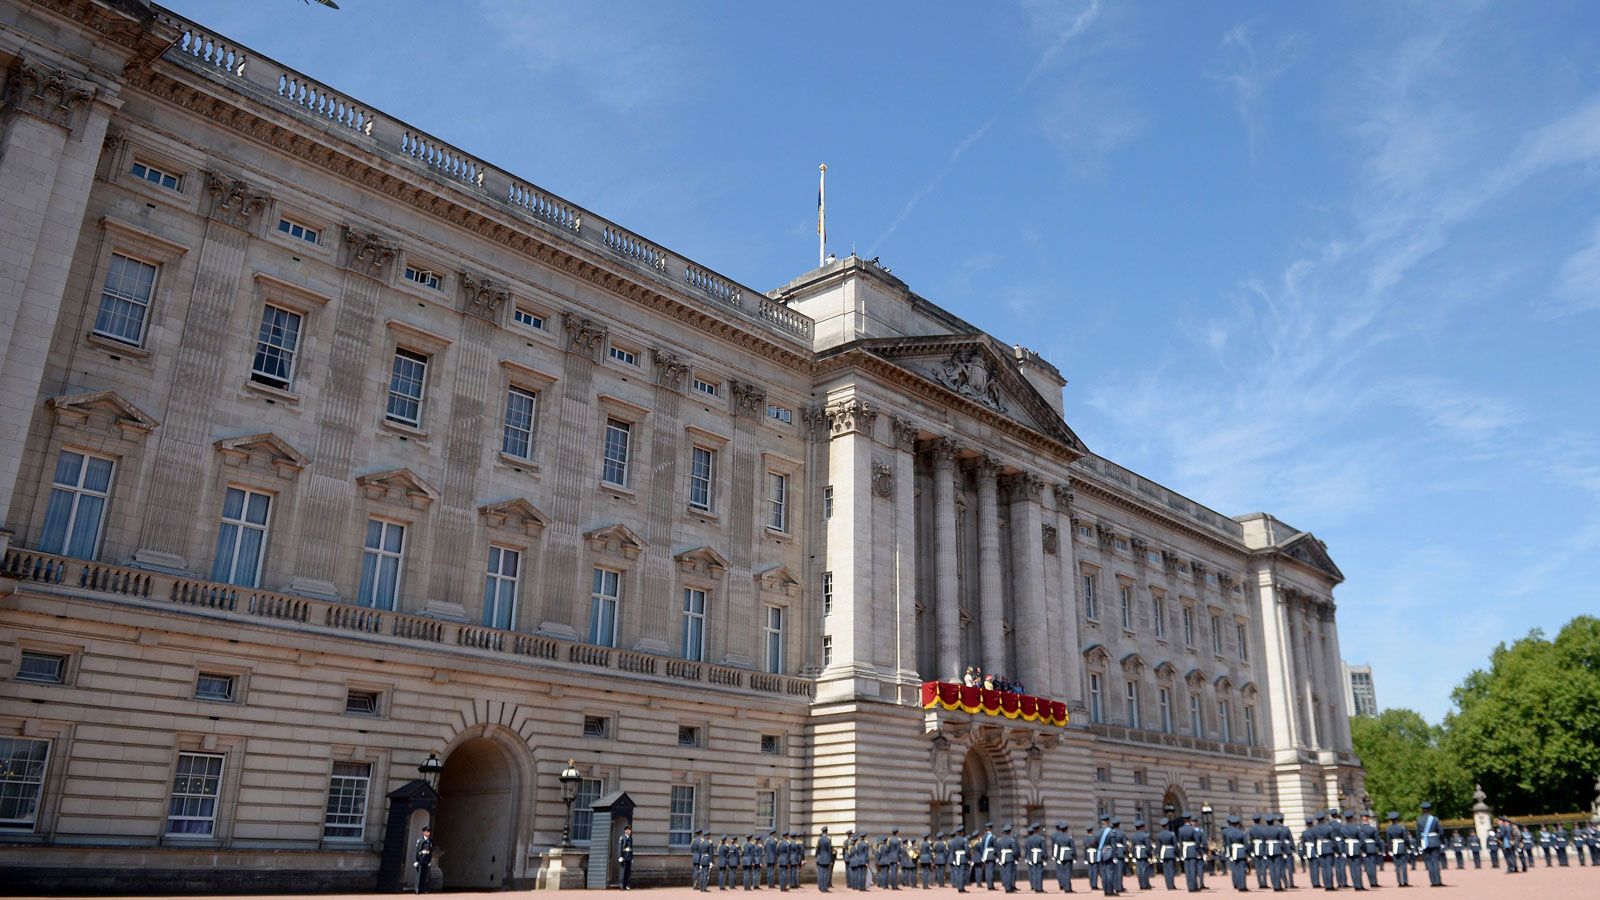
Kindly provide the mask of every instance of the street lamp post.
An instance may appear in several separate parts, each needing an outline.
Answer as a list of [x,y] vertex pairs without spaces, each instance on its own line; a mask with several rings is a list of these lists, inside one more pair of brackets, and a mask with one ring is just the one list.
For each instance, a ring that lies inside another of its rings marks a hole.
[[444,768],[442,763],[435,753],[430,753],[427,759],[417,767],[418,772],[429,785],[437,790],[439,778]]
[[581,775],[575,765],[575,760],[569,759],[566,767],[559,776],[561,786],[562,798],[566,808],[562,837],[562,847],[572,847],[570,839],[572,806],[577,794],[578,788],[581,781]]
[[1214,817],[1214,811],[1209,802],[1204,802],[1201,809],[1201,815],[1205,838],[1205,845],[1207,852],[1206,869],[1214,871],[1212,865],[1215,861],[1210,852]]

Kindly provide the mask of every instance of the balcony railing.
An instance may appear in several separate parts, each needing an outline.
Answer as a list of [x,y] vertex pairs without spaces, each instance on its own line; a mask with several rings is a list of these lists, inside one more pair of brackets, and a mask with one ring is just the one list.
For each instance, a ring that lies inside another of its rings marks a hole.
[[459,648],[500,657],[511,663],[539,660],[554,664],[610,670],[627,675],[742,690],[788,698],[810,699],[815,693],[811,679],[758,672],[628,650],[590,645],[530,634],[217,583],[11,547],[0,561],[0,575],[50,589],[78,594],[168,604],[178,609],[199,611],[248,624],[285,624],[347,636],[398,639],[448,650]]
[[677,294],[703,301],[708,311],[734,316],[763,331],[776,334],[810,349],[813,320],[741,284],[490,164],[436,137],[363,104],[264,55],[235,44],[172,12],[161,10],[157,17],[180,34],[178,42],[167,51],[165,59],[233,87],[253,100],[295,116],[339,138],[427,176],[434,176],[538,230],[554,231],[561,239],[612,257]]

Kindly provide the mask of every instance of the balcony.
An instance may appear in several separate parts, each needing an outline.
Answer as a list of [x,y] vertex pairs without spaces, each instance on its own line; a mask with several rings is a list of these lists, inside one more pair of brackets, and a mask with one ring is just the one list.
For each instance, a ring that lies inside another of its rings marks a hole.
[[941,709],[949,711],[960,711],[975,715],[980,714],[1033,723],[1063,727],[1068,724],[1068,711],[1065,703],[1032,696],[941,682],[923,682],[921,693],[921,700],[923,709]]
[[0,559],[0,576],[17,580],[35,591],[127,602],[228,620],[243,625],[292,628],[337,637],[406,643],[447,652],[457,649],[512,664],[587,671],[609,670],[627,678],[644,678],[672,684],[696,684],[712,691],[738,691],[808,703],[815,692],[811,679],[764,673],[646,653],[578,643],[548,637],[265,591],[54,555],[13,547]]

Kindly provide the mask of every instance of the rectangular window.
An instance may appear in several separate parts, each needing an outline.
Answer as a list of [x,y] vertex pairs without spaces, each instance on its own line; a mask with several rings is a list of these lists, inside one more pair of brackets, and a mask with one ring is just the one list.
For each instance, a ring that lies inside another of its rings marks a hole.
[[1116,538],[1114,541],[1114,546],[1116,550],[1123,551],[1128,551],[1130,546],[1128,540],[1121,538]]
[[618,486],[626,486],[628,477],[629,447],[631,436],[631,424],[614,418],[607,418],[603,451],[603,463],[602,482]]
[[130,172],[134,177],[173,191],[181,191],[182,177],[143,162],[135,161],[132,165]]
[[1235,623],[1236,639],[1239,650],[1239,657],[1241,661],[1249,661],[1249,643],[1245,623]]
[[1110,779],[1109,767],[1100,766],[1095,768],[1095,781],[1101,783],[1108,783]]
[[704,661],[705,657],[706,591],[686,587],[683,592],[683,622],[681,654],[685,660]]
[[822,573],[822,585],[823,613],[825,616],[831,614],[833,602],[833,573],[829,571]]
[[769,404],[767,410],[768,417],[785,424],[792,424],[793,418],[793,411],[789,408],[773,404]]
[[485,626],[508,630],[514,627],[516,606],[519,594],[520,568],[520,551],[491,544],[489,549],[484,591],[484,605],[482,621]]
[[583,737],[588,738],[605,739],[610,737],[610,719],[602,716],[584,716]]
[[1171,694],[1170,688],[1159,688],[1159,696],[1160,730],[1164,733],[1172,733],[1173,729]]
[[1204,738],[1204,730],[1201,701],[1198,695],[1190,695],[1189,704],[1191,732],[1196,738]]
[[1138,729],[1142,727],[1141,722],[1138,682],[1131,680],[1127,680],[1126,687],[1127,723],[1129,728]]
[[1142,769],[1134,769],[1132,773],[1132,780],[1134,785],[1146,785],[1148,780],[1146,770]]
[[1119,591],[1120,597],[1122,626],[1125,630],[1132,631],[1134,618],[1134,589],[1130,586],[1123,585]]
[[1103,723],[1104,719],[1103,710],[1103,701],[1102,680],[1100,674],[1089,674],[1090,694],[1090,722],[1095,723]]
[[518,387],[508,387],[503,423],[502,453],[520,459],[530,459],[532,455],[532,441],[534,430],[537,396],[534,392]]
[[89,559],[96,557],[109,495],[114,465],[110,459],[63,450],[58,458],[44,524],[40,547],[44,552]]
[[713,509],[716,451],[696,446],[691,449],[691,461],[689,487],[689,506],[694,509],[709,512]]
[[313,245],[318,244],[320,237],[320,230],[286,218],[280,218],[276,228],[279,232]]
[[614,647],[616,642],[617,614],[620,597],[620,572],[595,567],[592,577],[591,607],[588,634],[588,643],[601,646]]
[[1166,622],[1165,611],[1165,598],[1161,596],[1152,596],[1152,614],[1155,636],[1159,639],[1165,638],[1165,626]]
[[545,330],[545,317],[525,307],[515,306],[513,312],[513,318],[514,322],[525,327],[537,330]]
[[762,833],[775,829],[777,814],[777,790],[757,790],[756,795],[756,812],[754,825],[758,833]]
[[211,575],[211,580],[246,587],[256,587],[259,583],[268,533],[268,521],[272,497],[266,493],[231,486],[226,489]]
[[167,836],[209,837],[213,835],[222,779],[224,760],[223,755],[196,753],[179,753],[165,830]]
[[395,610],[402,569],[405,534],[405,527],[399,524],[377,519],[370,519],[367,526],[357,600],[360,605],[387,610]]
[[1243,718],[1245,729],[1245,740],[1247,745],[1251,746],[1255,746],[1257,742],[1256,726],[1254,710],[1254,706],[1246,705],[1243,711]]
[[294,375],[294,365],[303,318],[297,313],[272,305],[264,305],[250,377],[252,381],[283,389],[290,388]]
[[377,716],[380,712],[381,697],[379,691],[352,689],[347,692],[345,712],[349,714],[372,716]]
[[1203,775],[1198,777],[1199,788],[1204,791],[1209,791],[1211,788],[1211,781],[1209,776]]
[[225,702],[232,702],[235,698],[237,683],[237,676],[209,673],[199,673],[194,694],[197,699]]
[[17,680],[54,684],[64,683],[67,663],[67,656],[26,650],[22,652],[16,676]]
[[409,264],[404,267],[403,276],[407,281],[435,290],[441,289],[441,282],[439,276],[430,270]]
[[386,411],[386,419],[419,428],[421,422],[421,412],[429,357],[403,348],[397,348],[393,359]]
[[1210,626],[1212,647],[1215,655],[1221,656],[1223,652],[1223,645],[1222,624],[1220,616],[1212,615],[1210,618]]
[[830,485],[823,488],[822,499],[822,515],[824,520],[832,519],[834,509],[834,488]]
[[696,376],[692,378],[691,383],[693,390],[707,396],[716,397],[719,392],[719,384]]
[[632,366],[638,366],[638,355],[636,351],[617,346],[613,344],[609,348],[609,354],[610,358],[619,362]]
[[764,642],[764,667],[766,672],[776,674],[784,671],[784,608],[777,606],[767,605],[765,609],[765,615],[763,628]]
[[369,763],[336,762],[333,766],[324,820],[324,839],[332,841],[359,841],[363,839],[371,774],[371,767]]
[[603,789],[603,782],[597,779],[583,779],[579,784],[578,791],[573,804],[571,833],[572,841],[587,843],[592,839],[593,817],[592,804],[601,797]]
[[0,737],[0,831],[31,831],[35,828],[47,764],[50,745],[49,741],[10,737]]
[[1229,700],[1218,700],[1218,717],[1220,740],[1226,743],[1232,741],[1231,722],[1231,705]]
[[100,299],[94,328],[96,334],[137,347],[142,343],[157,274],[157,266],[121,254],[113,253]]
[[1182,621],[1185,646],[1193,648],[1195,644],[1195,630],[1194,613],[1192,608],[1185,606],[1182,611]]
[[695,802],[695,787],[691,785],[672,785],[670,797],[668,843],[672,846],[684,846],[690,842],[694,828]]
[[832,640],[831,636],[824,636],[822,640],[823,654],[823,666],[831,665],[832,659]]
[[678,738],[677,742],[679,747],[698,747],[701,743],[701,729],[695,726],[679,726],[678,731]]
[[1098,620],[1098,615],[1096,589],[1096,576],[1092,573],[1086,573],[1081,576],[1082,607],[1086,620]]
[[775,531],[788,532],[787,500],[789,479],[787,475],[768,471],[768,501],[769,513],[768,526]]
[[780,755],[782,743],[780,735],[770,734],[765,734],[760,736],[760,753],[768,755]]

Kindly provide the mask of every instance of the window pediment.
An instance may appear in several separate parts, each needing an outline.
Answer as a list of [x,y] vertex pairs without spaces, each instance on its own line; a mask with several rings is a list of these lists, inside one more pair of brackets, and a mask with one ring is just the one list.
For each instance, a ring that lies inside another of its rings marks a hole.
[[263,467],[274,467],[281,476],[295,477],[310,461],[277,435],[270,432],[217,440],[213,445],[229,466],[243,466],[258,463]]
[[1169,680],[1177,676],[1177,670],[1173,663],[1169,660],[1163,660],[1155,667],[1154,671],[1157,676],[1165,680]]
[[1254,682],[1247,682],[1239,688],[1241,694],[1248,697],[1254,697],[1257,693],[1257,688]]
[[1184,676],[1186,681],[1197,687],[1203,685],[1207,677],[1203,671],[1197,668],[1188,671]]
[[766,593],[777,594],[790,597],[796,596],[801,588],[801,582],[786,565],[778,565],[765,569],[755,575],[761,590]]
[[639,536],[624,524],[618,523],[591,530],[583,535],[594,552],[620,556],[630,560],[636,559],[647,545]]
[[1086,648],[1083,652],[1085,659],[1092,662],[1098,662],[1102,664],[1108,663],[1110,659],[1110,654],[1104,645],[1099,643],[1095,643]]
[[424,509],[440,497],[438,491],[408,468],[400,468],[361,476],[356,479],[357,485],[362,488],[370,499],[401,503],[416,509]]
[[1233,685],[1230,678],[1226,674],[1222,674],[1213,682],[1213,686],[1219,691],[1230,691]]
[[1120,666],[1126,671],[1135,673],[1141,670],[1145,667],[1145,663],[1142,657],[1136,652],[1130,652],[1120,659]]
[[684,551],[674,556],[682,573],[693,575],[702,575],[718,579],[729,567],[729,562],[726,558],[709,546],[702,546]]
[[515,498],[496,503],[480,506],[477,511],[490,527],[505,528],[522,531],[529,536],[536,536],[549,524],[549,518],[529,501],[523,498]]
[[97,392],[55,396],[46,401],[46,405],[55,415],[60,424],[70,427],[85,427],[97,416],[103,417],[126,436],[132,438],[142,437],[160,425],[157,421],[115,392],[108,390]]

